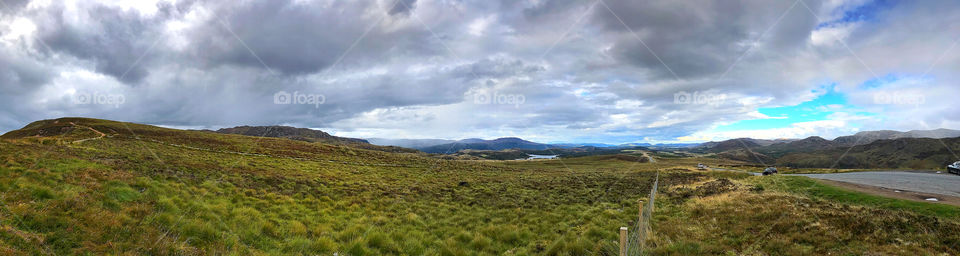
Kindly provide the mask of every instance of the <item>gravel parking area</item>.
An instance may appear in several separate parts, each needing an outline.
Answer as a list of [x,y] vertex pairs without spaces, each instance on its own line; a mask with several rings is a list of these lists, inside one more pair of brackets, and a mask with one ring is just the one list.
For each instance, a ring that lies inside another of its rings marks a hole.
[[873,186],[899,190],[920,192],[960,197],[960,176],[951,174],[940,174],[916,172],[890,171],[873,171],[869,172],[834,173],[832,174],[790,174],[788,175],[804,176],[813,178]]

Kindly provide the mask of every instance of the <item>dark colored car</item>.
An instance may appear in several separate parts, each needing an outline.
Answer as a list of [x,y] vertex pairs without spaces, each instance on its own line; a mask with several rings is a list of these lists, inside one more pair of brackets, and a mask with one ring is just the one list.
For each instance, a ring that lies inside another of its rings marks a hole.
[[769,175],[776,174],[777,173],[777,169],[773,167],[769,167],[763,170],[762,175],[767,176],[765,175]]
[[951,173],[960,175],[960,161],[957,161],[952,164],[947,166],[947,169],[949,173]]

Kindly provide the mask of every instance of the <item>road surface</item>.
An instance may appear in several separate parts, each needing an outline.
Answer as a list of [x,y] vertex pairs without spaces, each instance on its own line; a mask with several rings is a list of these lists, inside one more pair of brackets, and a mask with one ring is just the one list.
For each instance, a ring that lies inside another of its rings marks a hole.
[[941,174],[914,172],[893,171],[872,171],[868,172],[833,173],[831,174],[787,174],[789,175],[804,176],[813,178],[829,180],[880,187],[899,190],[919,192],[951,196],[960,197],[960,176],[951,174]]

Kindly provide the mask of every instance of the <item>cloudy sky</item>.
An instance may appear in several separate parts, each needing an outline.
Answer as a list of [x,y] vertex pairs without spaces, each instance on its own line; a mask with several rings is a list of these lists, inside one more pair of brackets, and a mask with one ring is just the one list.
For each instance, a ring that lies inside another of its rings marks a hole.
[[283,0],[207,1],[200,0],[118,1],[0,0],[0,132],[18,129],[31,121],[68,116],[92,117],[184,128],[216,128],[240,125],[286,125],[317,128],[342,136],[396,138],[488,138],[515,136],[541,142],[602,142],[606,143],[704,141],[738,137],[795,138],[818,135],[828,138],[864,130],[960,128],[960,48],[960,1],[780,0],[733,1],[615,0],[556,1],[552,0],[373,0],[369,1]]

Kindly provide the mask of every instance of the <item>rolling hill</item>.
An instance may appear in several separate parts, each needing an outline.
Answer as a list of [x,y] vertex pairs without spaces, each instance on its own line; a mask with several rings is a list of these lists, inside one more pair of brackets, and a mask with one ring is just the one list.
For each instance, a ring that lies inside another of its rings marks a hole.
[[282,138],[310,142],[316,142],[341,145],[349,145],[360,148],[390,152],[398,152],[413,153],[418,151],[402,147],[390,146],[383,146],[370,144],[367,140],[334,136],[322,131],[305,128],[300,128],[285,126],[239,126],[237,127],[220,129],[214,132],[224,134],[235,134],[248,136],[265,137]]
[[376,145],[387,146],[394,146],[417,149],[438,145],[450,143],[455,142],[455,140],[435,139],[398,139],[376,138],[366,138],[366,140],[372,144]]
[[519,138],[509,137],[505,138],[500,138],[492,140],[474,139],[469,139],[461,140],[451,143],[436,145],[419,149],[422,151],[429,153],[438,153],[445,154],[454,153],[459,151],[468,149],[473,150],[494,150],[517,149],[523,149],[540,150],[554,148],[555,146],[527,141]]
[[837,168],[879,168],[902,169],[942,169],[947,165],[958,160],[955,154],[960,148],[960,138],[933,139],[929,138],[900,138],[876,140],[870,143],[851,147],[836,147],[811,151],[786,154],[775,161],[778,166],[825,168],[833,166]]
[[334,136],[322,131],[305,128],[300,128],[285,126],[238,126],[231,128],[223,128],[216,131],[217,133],[230,134],[236,134],[250,136],[266,137],[285,138],[313,142],[321,142],[333,144],[341,144],[345,143],[350,144],[356,143],[369,144],[368,141],[361,139],[340,137]]
[[[949,144],[959,139],[960,131],[946,129],[918,130],[903,132],[886,130],[859,132],[853,135],[838,137],[830,141],[815,135],[801,140],[757,140],[747,138],[705,143],[696,151],[716,153],[719,157],[733,160],[795,167],[828,168],[832,166],[839,168],[912,168],[935,169],[958,160],[951,151],[960,152],[960,146]],[[949,150],[943,144],[950,146]]]
[[940,129],[933,130],[914,130],[903,132],[889,130],[871,131],[867,131],[859,132],[853,135],[839,137],[833,140],[839,146],[849,146],[869,144],[877,140],[907,138],[932,138],[936,139],[960,137],[960,130]]
[[732,139],[718,142],[710,142],[704,143],[699,146],[693,149],[703,151],[717,153],[732,150],[744,149],[745,147],[751,149],[769,145],[773,143],[772,141],[747,138],[740,138],[736,139]]

